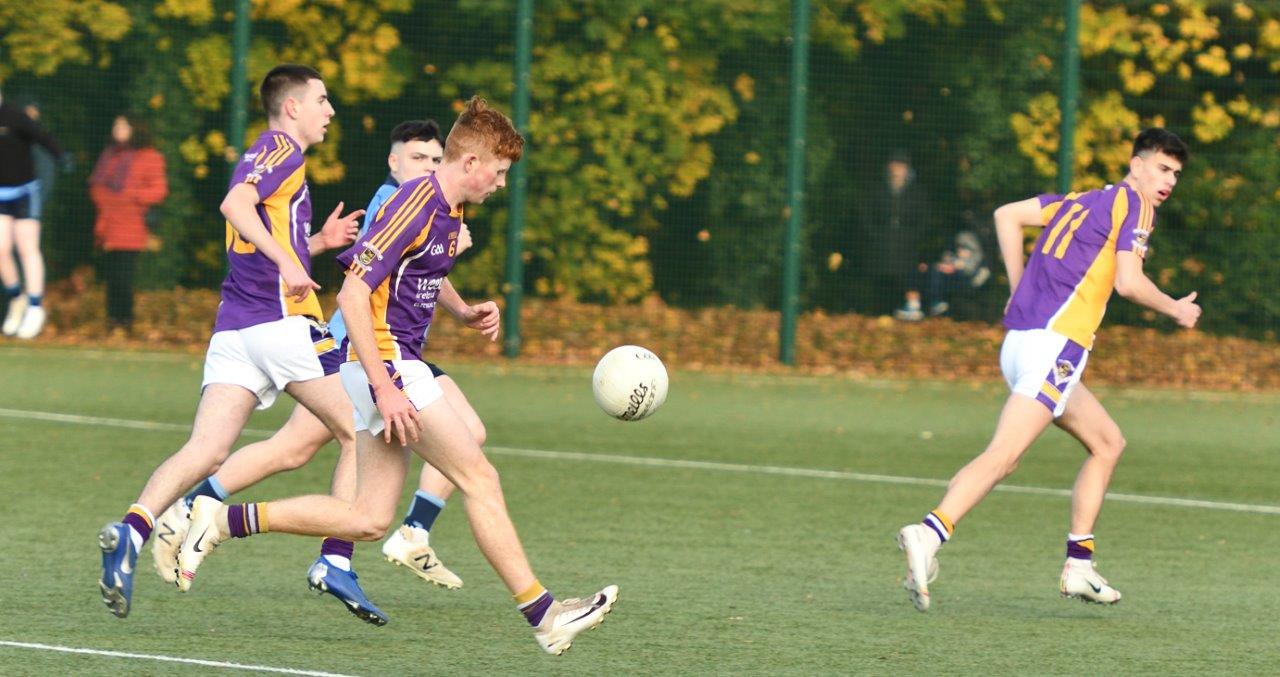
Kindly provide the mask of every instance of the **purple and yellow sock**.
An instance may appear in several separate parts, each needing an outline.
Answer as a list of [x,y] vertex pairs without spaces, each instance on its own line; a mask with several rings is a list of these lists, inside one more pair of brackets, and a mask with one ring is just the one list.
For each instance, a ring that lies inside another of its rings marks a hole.
[[922,523],[932,529],[938,536],[941,543],[946,543],[950,538],[954,530],[954,522],[939,510],[936,509],[926,515]]
[[233,504],[227,507],[228,526],[231,537],[240,538],[259,533],[265,533],[269,531],[266,510],[266,503],[260,502],[258,503]]
[[1087,560],[1092,560],[1095,548],[1095,543],[1093,534],[1080,535],[1074,534],[1068,534],[1066,553],[1067,557],[1072,559]]
[[154,524],[154,518],[146,507],[136,503],[131,505],[122,522],[130,527],[133,533],[140,537],[140,540],[135,540],[135,546],[140,549],[142,545],[148,540],[152,532]]
[[514,596],[517,606],[531,626],[538,627],[554,600],[550,593],[536,580],[526,591]]

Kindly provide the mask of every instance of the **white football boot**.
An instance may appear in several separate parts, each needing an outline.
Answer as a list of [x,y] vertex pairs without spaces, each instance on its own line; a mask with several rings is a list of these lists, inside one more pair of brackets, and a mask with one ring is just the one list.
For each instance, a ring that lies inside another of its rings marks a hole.
[[195,499],[191,510],[189,527],[178,553],[178,575],[176,581],[177,587],[184,592],[189,591],[197,570],[205,557],[223,541],[231,537],[229,531],[225,532],[218,525],[217,515],[223,506],[222,502],[207,496],[200,496]]
[[1107,580],[1096,572],[1096,564],[1089,560],[1079,560],[1068,558],[1064,566],[1060,581],[1060,591],[1063,596],[1101,604],[1113,604],[1119,601],[1122,596],[1120,592],[1109,585]]
[[44,325],[46,318],[46,312],[44,308],[40,306],[32,306],[27,308],[16,330],[15,334],[17,338],[27,340],[34,339],[41,331]]
[[444,566],[429,544],[429,533],[423,529],[402,524],[382,546],[382,552],[386,560],[398,566],[405,566],[416,575],[429,582],[450,589],[460,588],[463,584],[462,580],[455,574]]
[[568,649],[577,635],[601,624],[605,615],[609,613],[617,599],[618,587],[611,584],[589,598],[584,599],[572,598],[552,602],[541,622],[535,629],[535,637],[540,646],[548,653],[558,656]]
[[4,335],[9,336],[15,335],[20,325],[27,310],[29,302],[25,294],[20,294],[19,296],[13,297],[10,301],[6,315],[1,329]]
[[930,607],[930,595],[928,587],[937,577],[938,569],[936,554],[941,545],[940,539],[930,527],[920,523],[916,523],[904,527],[898,532],[898,547],[905,553],[907,561],[907,573],[902,585],[909,593],[912,602],[916,609],[926,613]]
[[152,546],[152,553],[156,571],[166,583],[176,584],[178,573],[178,553],[190,525],[191,510],[181,498],[164,511],[156,522],[154,532],[155,539]]

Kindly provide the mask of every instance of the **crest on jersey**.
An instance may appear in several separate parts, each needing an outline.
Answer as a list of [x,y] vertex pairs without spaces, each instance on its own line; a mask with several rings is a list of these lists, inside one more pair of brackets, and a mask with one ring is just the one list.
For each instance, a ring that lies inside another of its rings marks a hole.
[[1058,359],[1054,372],[1056,383],[1060,384],[1068,380],[1074,372],[1075,368],[1073,364],[1069,361],[1064,359]]
[[361,244],[365,249],[355,257],[354,261],[358,266],[366,271],[371,270],[371,264],[376,260],[380,260],[383,258],[380,250],[374,245],[368,242]]

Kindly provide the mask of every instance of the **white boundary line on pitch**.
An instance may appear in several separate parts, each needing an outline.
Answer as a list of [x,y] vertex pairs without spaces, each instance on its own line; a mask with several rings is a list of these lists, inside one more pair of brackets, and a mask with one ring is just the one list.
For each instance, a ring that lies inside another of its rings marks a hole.
[[121,658],[140,659],[219,668],[318,677],[352,677],[336,673],[265,666],[167,656],[82,648],[34,643],[0,640],[0,647],[10,647],[24,649]]
[[[947,487],[949,480],[794,467],[758,465],[722,462],[530,449],[496,446],[487,446],[486,452],[500,455],[549,460],[563,460],[662,468],[671,468],[743,473],[916,486]],[[192,426],[157,422],[0,408],[0,417],[168,432],[189,432]],[[1251,504],[1109,492],[1106,499],[1117,502],[1194,508],[1259,514],[1280,515],[1280,505]],[[1070,490],[1001,484],[994,491],[1008,493],[1060,497],[1071,497]],[[245,429],[243,434],[268,438],[276,431]]]

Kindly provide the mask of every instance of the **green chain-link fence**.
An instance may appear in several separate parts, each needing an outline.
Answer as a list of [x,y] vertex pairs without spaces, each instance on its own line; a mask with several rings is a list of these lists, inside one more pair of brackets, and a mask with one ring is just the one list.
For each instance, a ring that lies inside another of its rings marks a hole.
[[[498,295],[508,291],[509,257],[523,263],[523,294],[616,305],[656,297],[671,306],[779,309],[784,288],[796,4],[779,0],[666,3],[637,0],[536,0],[532,15],[526,198],[522,248],[512,258],[507,251],[510,193],[468,213],[478,245],[453,274],[463,292]],[[478,92],[510,111],[515,91],[518,0],[251,2],[246,83],[233,82],[235,0],[52,0],[31,4],[5,0],[0,17],[0,80],[6,102],[39,100],[43,124],[79,158],[74,172],[58,176],[45,215],[45,249],[53,279],[80,275],[102,261],[95,253],[87,181],[116,115],[132,110],[147,120],[168,163],[169,198],[154,211],[158,249],[142,254],[142,287],[215,287],[223,272],[223,227],[217,209],[227,178],[235,91],[246,93],[250,137],[263,127],[252,84],[280,60],[310,63],[324,72],[338,112],[329,137],[308,159],[316,214],[325,214],[340,200],[361,207],[384,178],[388,131],[400,120],[431,117],[449,125],[461,100]],[[996,323],[1007,294],[989,215],[1001,203],[1057,188],[1064,71],[1065,1],[811,0],[808,72],[796,295],[801,311],[890,315],[908,304],[908,292],[919,292],[922,312]],[[1273,340],[1280,325],[1280,230],[1276,186],[1280,184],[1280,4],[1251,2],[1097,0],[1079,3],[1079,68],[1071,185],[1088,189],[1124,178],[1129,141],[1141,127],[1161,123],[1185,137],[1193,155],[1175,195],[1160,211],[1147,272],[1172,293],[1199,290],[1209,331]],[[1114,301],[1107,322],[1171,326],[1128,302]],[[334,290],[341,272],[323,256],[315,263],[317,281]],[[933,273],[958,256],[971,265],[962,276]]]

